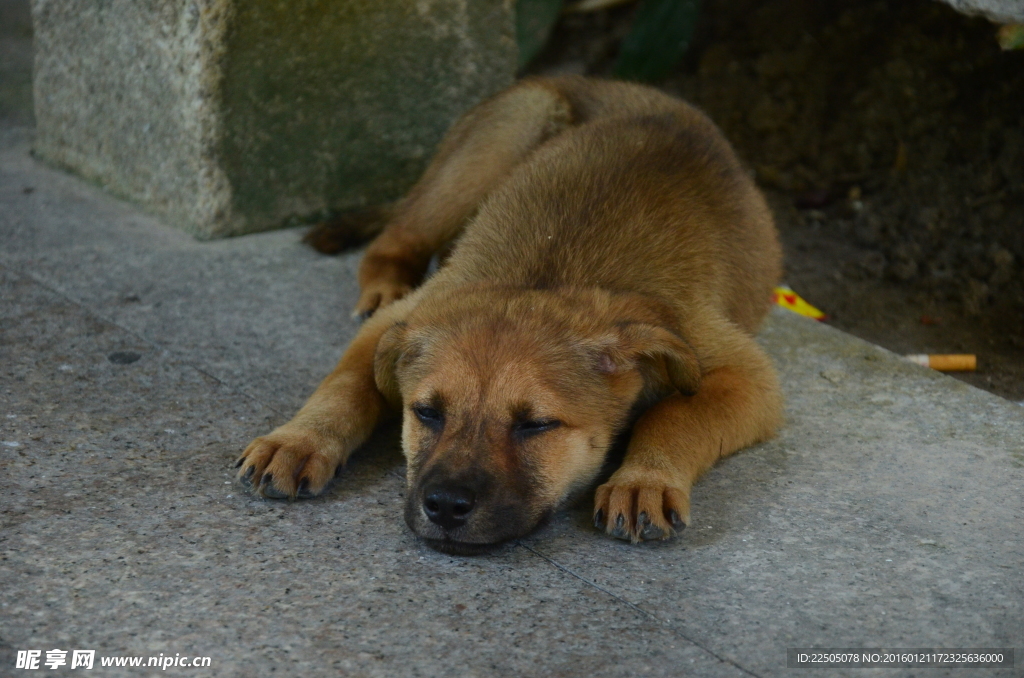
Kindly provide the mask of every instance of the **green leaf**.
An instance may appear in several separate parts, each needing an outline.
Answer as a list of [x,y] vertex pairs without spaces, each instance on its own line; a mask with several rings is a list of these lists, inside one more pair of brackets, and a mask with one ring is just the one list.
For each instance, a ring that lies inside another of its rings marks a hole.
[[630,32],[623,40],[614,71],[616,77],[631,80],[651,82],[662,80],[669,75],[681,59],[690,45],[700,8],[700,0],[643,0],[637,9]]
[[562,9],[563,0],[518,0],[516,6],[517,40],[519,52],[519,58],[518,65],[520,69],[524,67],[541,51],[558,19]]

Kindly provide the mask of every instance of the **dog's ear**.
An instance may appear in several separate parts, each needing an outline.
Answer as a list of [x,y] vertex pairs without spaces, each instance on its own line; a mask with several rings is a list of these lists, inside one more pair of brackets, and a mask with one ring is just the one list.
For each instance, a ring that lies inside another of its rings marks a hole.
[[407,325],[403,322],[397,322],[385,331],[378,341],[374,358],[374,376],[377,388],[387,401],[391,407],[400,412],[402,406],[402,402],[397,374],[397,370],[399,363],[406,351],[406,343]]
[[692,395],[696,393],[701,380],[701,366],[693,348],[680,336],[661,326],[644,323],[627,322],[617,324],[611,337],[604,341],[598,356],[598,369],[607,374],[638,367],[638,363],[662,361],[668,381],[684,395]]

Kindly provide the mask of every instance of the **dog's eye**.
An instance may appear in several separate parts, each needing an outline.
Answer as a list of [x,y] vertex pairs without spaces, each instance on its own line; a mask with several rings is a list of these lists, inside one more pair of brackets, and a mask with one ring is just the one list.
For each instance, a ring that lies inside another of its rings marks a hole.
[[561,422],[555,419],[549,419],[547,420],[529,420],[517,422],[513,426],[513,430],[517,433],[523,436],[530,436],[548,431],[556,428],[560,426]]
[[428,427],[436,430],[443,426],[443,416],[440,411],[432,407],[421,405],[414,405],[412,409],[417,418]]

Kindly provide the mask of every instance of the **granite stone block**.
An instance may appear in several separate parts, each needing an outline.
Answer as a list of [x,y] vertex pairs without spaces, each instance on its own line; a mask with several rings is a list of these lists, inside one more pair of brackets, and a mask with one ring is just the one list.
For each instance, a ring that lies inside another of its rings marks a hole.
[[393,200],[415,180],[444,131],[463,111],[511,82],[516,60],[511,0],[346,0],[298,0],[286,3],[263,0],[108,0],[104,2],[33,0],[32,9],[36,48],[34,82],[38,157],[72,171],[138,203],[202,239],[273,229],[292,219]]

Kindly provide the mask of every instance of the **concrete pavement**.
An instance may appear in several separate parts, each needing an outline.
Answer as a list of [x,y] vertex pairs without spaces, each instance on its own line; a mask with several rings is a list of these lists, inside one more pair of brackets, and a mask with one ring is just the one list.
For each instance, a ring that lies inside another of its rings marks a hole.
[[[725,460],[694,489],[692,528],[674,542],[633,546],[599,535],[590,524],[590,496],[537,533],[484,557],[462,558],[439,554],[418,543],[402,523],[402,462],[394,429],[383,430],[354,460],[325,497],[294,503],[252,500],[233,481],[231,463],[250,438],[287,419],[334,363],[357,327],[349,318],[359,253],[327,259],[300,244],[296,229],[203,244],[77,179],[38,164],[29,154],[30,128],[0,129],[0,464],[8,480],[0,502],[0,675],[32,675],[13,669],[17,650],[94,649],[98,656],[210,656],[210,669],[94,669],[97,675],[612,676],[967,675],[958,669],[787,670],[788,647],[1012,647],[1024,651],[1024,409],[817,323],[778,310],[760,337],[780,369],[787,396],[787,424],[778,438]],[[976,670],[969,675],[1022,676],[1023,656],[1014,668]]]

